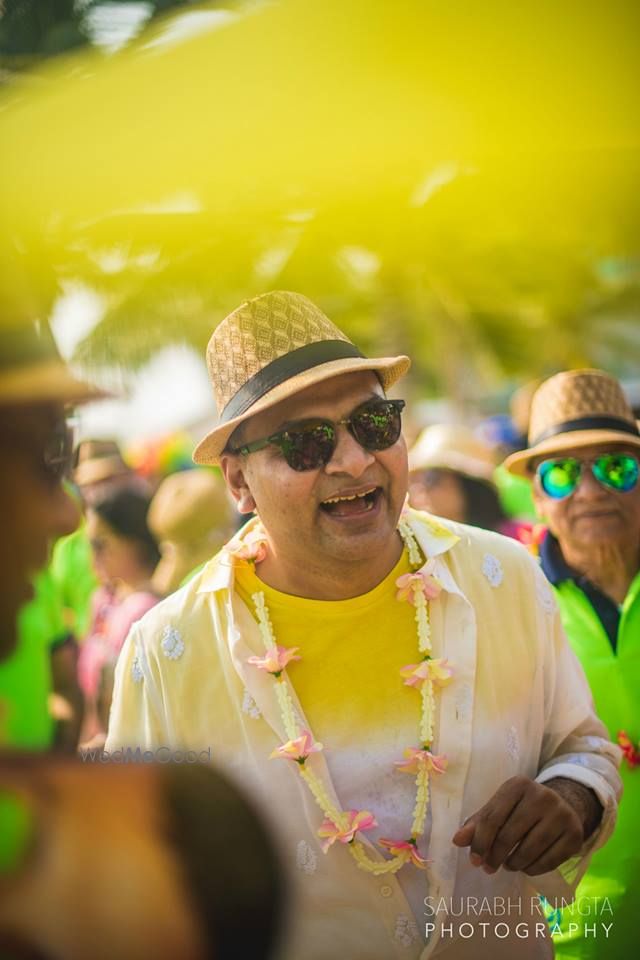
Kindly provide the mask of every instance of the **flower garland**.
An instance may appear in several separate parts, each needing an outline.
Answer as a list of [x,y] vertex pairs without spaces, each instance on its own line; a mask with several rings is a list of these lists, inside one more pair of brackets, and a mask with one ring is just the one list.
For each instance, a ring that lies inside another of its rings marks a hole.
[[[325,854],[335,842],[346,844],[358,867],[374,875],[395,873],[408,862],[423,870],[430,861],[420,855],[417,844],[424,832],[429,804],[431,776],[443,774],[447,767],[447,756],[432,753],[434,734],[435,692],[450,682],[453,672],[446,659],[432,658],[428,602],[439,596],[442,586],[433,573],[434,561],[430,559],[423,567],[419,548],[409,524],[401,517],[398,529],[407,550],[412,572],[402,576],[396,581],[398,601],[409,601],[414,606],[420,662],[403,666],[399,672],[405,684],[417,690],[422,698],[418,729],[420,747],[406,747],[403,760],[395,762],[398,771],[415,776],[416,796],[409,837],[399,839],[379,838],[378,845],[391,853],[391,859],[372,860],[357,835],[378,826],[374,816],[368,811],[338,809],[329,796],[323,783],[307,761],[312,754],[322,751],[323,745],[316,741],[309,730],[301,729],[296,718],[286,670],[289,663],[301,660],[296,649],[277,645],[263,592],[252,595],[266,656],[249,658],[248,663],[273,675],[277,700],[288,740],[272,752],[271,758],[287,759],[296,763],[300,774],[325,817],[318,831]],[[252,545],[239,545],[231,552],[242,561],[257,562],[265,556],[266,540],[263,532],[251,531]]]

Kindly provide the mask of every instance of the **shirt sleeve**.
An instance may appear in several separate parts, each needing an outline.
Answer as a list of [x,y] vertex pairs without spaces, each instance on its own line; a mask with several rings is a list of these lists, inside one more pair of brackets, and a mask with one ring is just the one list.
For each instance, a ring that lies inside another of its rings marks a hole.
[[610,741],[607,730],[596,715],[590,690],[583,670],[565,636],[555,598],[541,571],[536,568],[537,592],[546,591],[546,616],[541,617],[545,652],[544,657],[545,721],[541,762],[536,780],[541,783],[560,777],[576,781],[593,790],[603,807],[601,823],[585,842],[579,854],[562,865],[559,870],[565,882],[573,889],[586,871],[591,854],[608,839],[614,828],[622,785],[618,770],[621,754],[620,749]]
[[140,627],[136,624],[129,633],[120,653],[115,670],[114,687],[105,750],[110,753],[123,749],[153,750],[166,745],[165,740],[162,707],[158,700],[154,679],[145,651]]

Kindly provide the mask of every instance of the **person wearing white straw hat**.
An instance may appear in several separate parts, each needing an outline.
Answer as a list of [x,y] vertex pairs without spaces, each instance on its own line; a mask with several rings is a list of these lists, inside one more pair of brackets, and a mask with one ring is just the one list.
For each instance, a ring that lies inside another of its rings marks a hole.
[[217,326],[206,353],[220,418],[193,453],[197,463],[219,464],[240,513],[257,515],[186,585],[161,603],[133,627],[118,662],[107,749],[168,745],[206,750],[248,786],[269,817],[296,882],[286,960],[425,958],[549,958],[553,949],[536,895],[569,897],[594,848],[606,840],[615,819],[618,754],[592,710],[584,676],[563,637],[555,605],[541,572],[520,545],[494,534],[406,508],[408,464],[400,420],[404,402],[386,394],[409,368],[408,357],[366,358],[306,296],[277,290],[244,303]]
[[499,532],[506,532],[507,519],[501,507],[493,477],[496,466],[495,458],[490,448],[478,439],[471,428],[463,424],[440,423],[428,426],[420,434],[409,452],[409,494],[411,505],[437,515]]
[[[578,890],[576,907],[563,910],[556,954],[563,958],[618,960],[630,956],[637,941],[637,886],[640,880],[640,716],[638,693],[640,686],[640,433],[630,406],[617,380],[601,370],[566,370],[542,383],[533,398],[528,447],[509,457],[504,465],[513,473],[531,477],[536,510],[549,527],[539,546],[542,569],[553,585],[567,636],[587,675],[598,712],[613,739],[623,747],[622,773],[624,797],[616,830],[610,843],[596,854]],[[577,919],[581,903],[609,902],[612,928],[607,938],[589,937]]]

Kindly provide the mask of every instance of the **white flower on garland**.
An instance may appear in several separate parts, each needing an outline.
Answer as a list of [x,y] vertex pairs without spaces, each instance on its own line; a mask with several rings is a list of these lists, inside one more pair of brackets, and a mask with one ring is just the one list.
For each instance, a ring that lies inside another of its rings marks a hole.
[[164,629],[161,642],[161,647],[164,654],[169,660],[178,660],[184,652],[185,646],[179,631],[174,627],[167,625]]
[[486,554],[483,559],[482,568],[482,572],[492,587],[497,588],[502,583],[504,575],[502,566],[498,558],[491,554]]

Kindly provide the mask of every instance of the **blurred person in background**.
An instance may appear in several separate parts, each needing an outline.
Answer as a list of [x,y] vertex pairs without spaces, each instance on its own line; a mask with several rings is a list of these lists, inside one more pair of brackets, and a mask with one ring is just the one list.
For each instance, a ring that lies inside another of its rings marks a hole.
[[151,579],[160,558],[159,547],[147,523],[150,500],[147,495],[127,486],[118,486],[92,500],[86,515],[86,529],[92,552],[94,569],[100,586],[92,598],[93,613],[88,635],[81,646],[78,664],[78,674],[85,701],[85,713],[81,741],[85,746],[103,743],[111,699],[113,669],[123,643],[133,623],[158,602],[160,596],[152,586]]
[[160,547],[161,557],[152,579],[153,588],[161,595],[168,595],[193,576],[217,552],[233,533],[238,517],[221,473],[206,469],[191,469],[170,475],[162,481],[149,507],[148,524]]
[[83,512],[82,521],[74,532],[58,540],[54,546],[50,568],[50,573],[55,583],[63,608],[64,622],[70,632],[77,638],[83,638],[88,632],[91,616],[91,599],[99,584],[93,565],[92,554],[83,514],[88,504],[118,489],[135,489],[142,493],[151,494],[147,483],[139,477],[124,459],[116,441],[107,439],[82,439],[75,449],[72,489]]
[[502,509],[493,477],[495,462],[491,449],[476,437],[472,429],[464,425],[438,424],[424,429],[409,452],[409,499],[413,507],[445,518],[504,533],[510,532],[507,519]]
[[[0,956],[17,960],[148,960],[237,960],[244,957],[265,960],[272,955],[283,906],[282,878],[271,841],[242,795],[211,769],[174,763],[168,767],[100,765],[19,752],[4,735],[12,710],[27,696],[27,709],[41,714],[49,689],[37,672],[45,670],[40,658],[27,656],[11,666],[25,639],[18,625],[21,607],[33,599],[39,571],[46,565],[51,542],[78,521],[78,512],[61,481],[71,468],[72,445],[66,418],[66,406],[101,398],[101,392],[76,380],[61,361],[47,326],[25,323],[14,329],[0,329],[0,498],[4,531],[0,543],[0,674],[5,664],[12,668],[11,682],[0,692]],[[50,627],[33,614],[34,622],[26,637],[41,642],[37,649],[44,656]]]
[[[66,624],[61,596],[50,565],[37,572],[32,581],[35,596],[19,610],[17,622],[19,639],[16,649],[0,666],[0,699],[10,706],[5,717],[4,742],[12,747],[37,750],[52,748],[73,753],[77,747],[83,710],[83,700],[77,680],[77,647],[75,636]],[[61,512],[59,518],[61,530],[73,528],[79,519],[79,511],[70,498],[69,509]]]
[[[562,938],[556,937],[557,957],[585,960],[622,960],[631,956],[638,943],[637,892],[640,879],[640,490],[639,478],[640,436],[633,413],[617,380],[600,370],[574,370],[560,373],[541,384],[533,399],[528,447],[505,460],[505,465],[514,475],[531,479],[537,511],[548,527],[539,547],[541,566],[554,589],[567,635],[586,672],[598,712],[613,739],[623,747],[622,773],[624,788],[617,827],[609,844],[596,853],[578,890],[576,906],[562,911]],[[585,936],[580,910],[606,898],[611,905],[611,931],[605,939]]]
[[[0,660],[5,661],[0,666],[0,743],[42,748],[51,744],[52,726],[46,702],[52,690],[51,645],[64,640],[66,633],[60,621],[55,590],[47,574],[42,572],[47,564],[52,543],[79,523],[80,512],[61,481],[71,470],[72,440],[66,412],[69,405],[100,398],[103,393],[76,380],[63,364],[47,325],[29,321],[0,330],[2,364],[0,368],[0,502],[3,514],[3,536],[0,540]],[[61,688],[71,687],[66,654],[62,650],[55,671]]]

